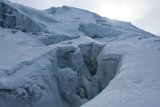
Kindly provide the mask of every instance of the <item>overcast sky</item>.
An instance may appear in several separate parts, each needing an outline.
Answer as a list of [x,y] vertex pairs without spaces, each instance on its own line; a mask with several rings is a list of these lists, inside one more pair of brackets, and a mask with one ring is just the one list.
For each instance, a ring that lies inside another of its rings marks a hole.
[[119,20],[133,22],[131,23],[145,30],[157,35],[160,35],[160,0],[10,0],[8,1],[16,2],[22,4],[38,9],[46,9],[50,7],[55,6],[55,7],[65,5],[81,8],[89,10],[97,13],[103,16],[110,18]]

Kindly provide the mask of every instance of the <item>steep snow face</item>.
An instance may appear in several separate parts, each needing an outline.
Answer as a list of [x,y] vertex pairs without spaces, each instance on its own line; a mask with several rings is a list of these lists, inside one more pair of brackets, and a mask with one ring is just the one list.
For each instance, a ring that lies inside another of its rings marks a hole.
[[17,10],[9,5],[5,4],[7,3],[0,2],[0,26],[6,28],[10,28],[15,29],[13,28],[21,30],[25,32],[30,32],[28,31],[34,32],[38,32],[42,30],[40,26],[31,19],[23,14],[21,13]]
[[46,28],[44,24],[42,23],[52,23],[57,22],[54,19],[54,17],[52,17],[46,14],[45,13],[31,8],[16,4],[14,4],[8,1],[0,1],[0,26],[6,28],[11,28],[20,30],[26,32],[47,32],[45,33],[49,32]]

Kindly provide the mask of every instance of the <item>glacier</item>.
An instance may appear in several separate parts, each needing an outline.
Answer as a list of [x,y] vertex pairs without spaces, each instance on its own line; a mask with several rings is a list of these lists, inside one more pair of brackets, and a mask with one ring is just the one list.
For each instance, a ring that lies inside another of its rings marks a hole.
[[160,96],[159,92],[160,88],[160,65],[160,38],[157,36],[138,28],[130,23],[106,18],[92,12],[78,8],[66,6],[58,7],[54,7],[44,10],[38,10],[5,0],[0,0],[0,107],[118,107],[159,107],[160,103]]

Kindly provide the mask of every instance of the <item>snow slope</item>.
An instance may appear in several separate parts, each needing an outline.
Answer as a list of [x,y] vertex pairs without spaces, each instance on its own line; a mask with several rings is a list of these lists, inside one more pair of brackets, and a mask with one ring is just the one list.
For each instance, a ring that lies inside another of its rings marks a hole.
[[160,103],[160,96],[159,92],[160,88],[160,74],[159,70],[160,58],[160,38],[152,34],[142,30],[132,25],[131,23],[114,20],[109,19],[88,11],[72,7],[65,6],[61,7],[53,7],[46,10],[38,10],[18,4],[12,3],[6,0],[0,0],[0,107],[79,107],[144,107],[159,107]]
[[[159,68],[160,60],[160,51],[158,50],[160,46],[154,47],[153,44],[155,44],[154,41],[151,41],[152,38],[149,38],[149,43],[147,40],[143,41],[126,41],[130,43],[123,42],[119,43],[116,40],[115,42],[110,44],[103,49],[106,55],[107,54],[119,54],[123,55],[123,59],[121,63],[121,65],[116,76],[109,84],[105,90],[103,91],[96,97],[81,107],[159,107],[160,97],[159,91],[160,89],[160,84],[159,79],[160,75],[159,71],[160,67]],[[147,45],[145,42],[147,41]]]

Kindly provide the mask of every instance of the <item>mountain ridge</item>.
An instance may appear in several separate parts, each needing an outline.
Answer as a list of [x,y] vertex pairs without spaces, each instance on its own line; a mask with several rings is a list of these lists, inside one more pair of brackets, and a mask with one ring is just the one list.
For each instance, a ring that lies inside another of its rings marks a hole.
[[[62,13],[57,15],[50,14],[46,14],[49,12],[46,12],[52,9],[48,9],[43,11],[37,10],[29,7],[28,6],[26,11],[25,6],[19,5],[15,5],[15,7],[19,11],[23,13],[23,15],[34,21],[37,21],[35,22],[39,27],[40,28],[36,27],[39,29],[38,31],[50,32],[61,33],[63,32],[69,34],[71,33],[67,31],[55,32],[58,31],[58,26],[61,25],[57,23],[61,23],[65,24],[64,25],[66,24],[66,26],[71,24],[73,24],[68,22],[77,22],[77,24],[73,23],[76,25],[74,26],[79,26],[79,24],[84,23],[89,23],[87,22],[93,23],[97,25],[99,25],[103,27],[108,27],[106,26],[112,27],[118,27],[119,26],[121,31],[121,27],[122,28],[129,30],[136,30],[137,33],[138,29],[136,29],[136,27],[127,22],[118,21],[114,20],[110,20],[102,17],[92,12],[91,12],[76,8],[67,6],[57,8],[55,11],[56,13],[56,10],[60,12],[61,10],[61,12],[65,11],[66,8],[69,9],[68,14],[66,10],[65,14]],[[13,4],[10,2],[5,1],[4,3],[5,3],[12,6],[13,8],[14,4]],[[77,31],[75,30],[80,28],[75,28],[77,29],[65,29],[71,31],[72,30]],[[56,30],[53,30],[50,28],[52,27],[56,28]],[[66,17],[63,19],[64,15]],[[79,34],[80,36],[83,32]],[[145,32],[143,31],[138,31],[141,32]],[[148,33],[148,35],[152,35],[150,34]],[[63,17],[61,16],[62,14],[63,16]],[[78,19],[76,18],[77,16],[78,18]],[[51,26],[50,27],[46,27],[49,26]],[[67,22],[65,23],[62,22]],[[53,22],[53,26],[52,24]],[[115,29],[117,28],[113,28]],[[22,29],[23,31],[23,28]],[[106,29],[107,31],[107,28]],[[129,28],[131,29],[128,29]],[[36,30],[35,31],[36,33]],[[147,35],[147,32],[146,33]]]

